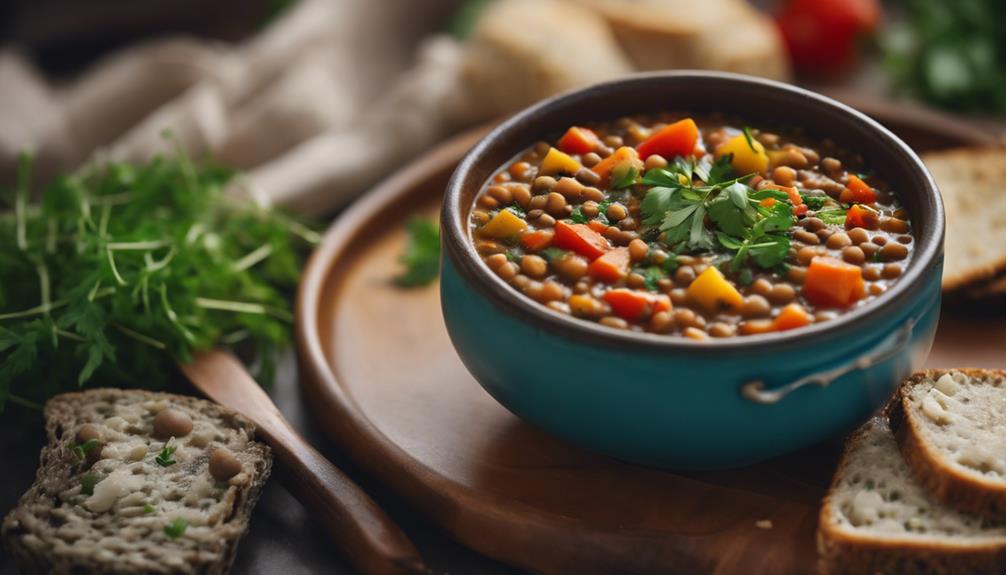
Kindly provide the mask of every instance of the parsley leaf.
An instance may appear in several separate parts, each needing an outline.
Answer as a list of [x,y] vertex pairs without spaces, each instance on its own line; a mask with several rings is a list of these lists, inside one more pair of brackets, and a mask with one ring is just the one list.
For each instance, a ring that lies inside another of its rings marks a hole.
[[78,459],[85,460],[89,451],[99,445],[99,441],[93,438],[81,443],[75,444],[71,449]]
[[827,196],[819,196],[800,193],[803,202],[808,206],[809,209],[817,211],[822,209],[827,201]]
[[144,514],[148,514],[152,513],[156,510],[155,509],[150,503],[144,505],[142,510]]
[[745,126],[742,131],[749,149],[753,152],[758,153],[754,143],[753,137],[751,133],[751,127]]
[[631,165],[623,170],[617,169],[613,171],[612,176],[613,176],[612,185],[613,189],[624,189],[634,184],[639,176],[639,169]]
[[176,539],[182,536],[185,532],[188,526],[188,522],[181,518],[176,518],[169,524],[164,527],[164,532],[170,539]]
[[87,496],[92,496],[94,493],[94,488],[99,481],[98,476],[92,473],[83,474],[80,479],[81,483],[80,493]]
[[538,255],[550,263],[556,261],[565,257],[567,253],[566,251],[559,248],[550,247],[541,251]]
[[833,208],[824,210],[817,213],[817,217],[821,219],[825,224],[834,225],[843,225],[845,224],[847,212],[843,209],[839,208]]
[[[716,159],[709,169],[707,177],[703,180],[709,185],[714,185],[722,183],[730,179],[734,172],[732,167],[730,155],[725,155]],[[709,158],[709,155],[704,156]]]
[[665,271],[660,266],[650,266],[645,269],[643,275],[646,288],[651,291],[658,291],[659,289],[657,282],[666,277]]
[[172,457],[177,448],[174,446],[169,445],[170,441],[163,447],[155,458],[155,462],[162,467],[167,467],[175,464],[176,462]]
[[417,287],[429,284],[438,277],[440,251],[439,230],[435,222],[429,219],[417,217],[409,220],[407,224],[408,240],[404,251],[398,261],[405,266],[405,271],[394,278],[395,283],[402,287]]

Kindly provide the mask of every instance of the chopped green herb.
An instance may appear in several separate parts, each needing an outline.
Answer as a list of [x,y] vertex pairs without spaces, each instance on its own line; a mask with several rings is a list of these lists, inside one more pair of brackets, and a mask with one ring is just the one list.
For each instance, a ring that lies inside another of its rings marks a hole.
[[738,277],[738,283],[742,286],[747,286],[752,284],[754,280],[753,273],[750,268],[743,268],[740,273]]
[[550,263],[554,262],[565,257],[567,253],[566,251],[559,248],[550,247],[541,251],[538,255]]
[[521,259],[522,255],[518,250],[514,249],[508,249],[505,253],[507,260],[511,262],[517,262]]
[[828,198],[824,196],[818,196],[805,194],[801,193],[800,195],[803,201],[808,207],[809,209],[817,211],[822,209],[827,201]]
[[751,127],[745,126],[742,131],[749,149],[753,152],[758,153],[758,151],[755,146],[753,138],[751,132]]
[[582,212],[582,205],[578,205],[571,213],[570,218],[573,223],[580,224],[586,224],[589,220]]
[[0,389],[0,409],[8,399],[26,405],[25,398],[36,402],[96,380],[103,385],[162,387],[168,383],[174,361],[189,361],[193,350],[209,349],[223,343],[229,334],[242,333],[249,349],[260,357],[259,381],[270,381],[275,353],[289,341],[290,293],[300,275],[302,244],[318,242],[318,235],[290,218],[223,191],[234,174],[219,167],[194,163],[180,153],[140,164],[114,163],[95,165],[57,179],[45,189],[38,204],[28,204],[31,159],[23,155],[14,193],[0,193],[0,203],[7,200],[24,208],[0,214]]
[[172,457],[177,448],[170,445],[170,439],[160,451],[155,458],[155,462],[162,467],[167,467],[176,463],[176,462]]
[[144,505],[143,509],[143,513],[145,514],[149,514],[155,512],[155,508],[149,503]]
[[839,208],[830,208],[832,209],[823,210],[817,213],[817,217],[822,220],[825,224],[832,225],[844,225],[846,218],[846,210]]
[[94,488],[99,481],[98,476],[92,473],[87,473],[81,476],[81,484],[80,493],[84,495],[91,496],[94,494]]
[[644,278],[646,288],[651,291],[658,291],[659,289],[657,282],[666,277],[665,270],[658,266],[650,266],[644,270],[643,276]]
[[171,523],[164,527],[164,532],[170,539],[176,539],[182,536],[185,532],[188,526],[188,522],[181,518],[176,518]]
[[437,278],[439,271],[440,244],[438,227],[434,221],[424,218],[416,217],[409,220],[407,224],[408,238],[404,252],[399,258],[399,262],[405,266],[405,271],[394,278],[396,284],[403,287],[415,287],[427,285]]
[[639,171],[635,166],[631,166],[623,172],[619,174],[613,174],[615,178],[612,183],[612,187],[615,189],[623,189],[635,184],[639,176]]
[[89,451],[99,445],[99,441],[93,438],[81,443],[75,444],[71,449],[78,459],[85,460]]
[[882,261],[882,257],[880,252],[879,250],[875,252],[874,252],[870,258],[870,261],[873,262],[877,263]]

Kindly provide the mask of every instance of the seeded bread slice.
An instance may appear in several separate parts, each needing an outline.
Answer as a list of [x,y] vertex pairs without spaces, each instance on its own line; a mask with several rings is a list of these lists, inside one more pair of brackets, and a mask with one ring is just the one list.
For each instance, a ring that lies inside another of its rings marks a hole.
[[938,184],[944,202],[947,220],[943,290],[950,291],[989,280],[1006,269],[1006,196],[1002,192],[1002,183],[1006,177],[1006,148],[960,149],[923,154],[922,159]]
[[[42,449],[36,481],[2,522],[3,543],[25,574],[129,574],[134,573],[219,575],[227,572],[234,558],[239,539],[247,529],[249,517],[272,465],[270,448],[254,440],[254,426],[245,419],[211,402],[189,397],[140,391],[98,389],[56,396],[45,405],[48,444]],[[162,424],[169,413],[176,421],[174,427]],[[95,434],[100,438],[87,444],[80,439]],[[179,437],[165,437],[164,429],[178,433]],[[176,422],[192,422],[188,432]]]
[[821,511],[818,531],[819,571],[822,575],[866,574],[945,575],[1006,573],[1006,524],[957,511],[941,504],[915,480],[901,455],[887,419],[878,417],[868,422],[847,441],[845,452]]
[[892,412],[892,424],[896,426],[902,454],[918,480],[940,501],[949,506],[993,518],[1006,519],[1006,372],[997,370],[955,369],[951,370],[929,370],[915,374],[903,383],[899,392],[899,400]]

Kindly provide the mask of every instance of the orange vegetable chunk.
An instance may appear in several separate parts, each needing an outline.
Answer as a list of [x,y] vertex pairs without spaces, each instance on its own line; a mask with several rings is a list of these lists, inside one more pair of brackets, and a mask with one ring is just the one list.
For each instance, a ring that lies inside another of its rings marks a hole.
[[563,152],[555,148],[550,148],[541,162],[539,166],[539,175],[553,175],[560,174],[575,175],[582,167],[580,162]]
[[583,155],[591,152],[600,144],[600,140],[596,134],[591,130],[581,127],[574,126],[569,128],[563,136],[558,142],[559,149],[566,153]]
[[654,299],[652,295],[647,293],[624,288],[608,290],[601,298],[610,305],[614,314],[628,321],[636,321],[653,312],[653,307]]
[[689,286],[686,291],[686,296],[688,300],[701,306],[712,313],[725,309],[736,309],[743,305],[744,301],[743,297],[733,284],[725,278],[721,271],[715,267],[709,267],[696,278]]
[[536,252],[546,248],[551,244],[554,234],[551,230],[537,230],[524,233],[521,237],[521,242],[524,248],[530,251]]
[[868,208],[857,204],[852,206],[846,214],[845,228],[850,229],[858,227],[870,230],[876,230],[879,224],[879,214]]
[[864,204],[874,204],[877,200],[877,195],[874,189],[856,175],[849,174],[847,188],[851,193],[851,198],[853,202]]
[[791,303],[783,308],[773,322],[772,326],[774,331],[784,331],[806,326],[811,323],[810,315],[803,307],[795,303]]
[[818,256],[814,258],[807,270],[803,288],[803,295],[813,304],[826,307],[847,307],[862,298],[865,292],[861,267],[830,257]]
[[611,249],[609,241],[585,224],[570,224],[559,220],[555,225],[555,229],[552,244],[557,247],[569,250],[586,257],[591,260],[596,259]]
[[589,265],[588,272],[591,276],[606,283],[612,284],[624,279],[627,274],[631,260],[630,254],[628,248],[620,247],[611,250],[596,259]]
[[606,181],[610,175],[615,166],[624,161],[639,160],[636,150],[630,147],[624,146],[619,148],[609,156],[601,160],[598,164],[594,165],[591,169],[602,178],[602,181]]
[[636,147],[640,158],[644,160],[652,155],[657,154],[669,160],[677,156],[687,156],[693,154],[698,140],[698,128],[694,120],[689,117],[666,126],[652,135]]

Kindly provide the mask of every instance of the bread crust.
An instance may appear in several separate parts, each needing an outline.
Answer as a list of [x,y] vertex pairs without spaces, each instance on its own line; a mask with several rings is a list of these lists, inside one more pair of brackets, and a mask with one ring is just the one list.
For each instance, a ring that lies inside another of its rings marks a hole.
[[963,374],[970,378],[1006,378],[1006,371],[983,369],[932,369],[915,373],[902,383],[897,395],[899,407],[891,410],[892,419],[899,418],[895,435],[902,454],[917,480],[937,499],[945,505],[992,519],[1006,519],[1006,481],[998,481],[979,477],[956,468],[940,456],[934,447],[925,441],[921,432],[921,424],[909,408],[904,391],[926,379],[934,380],[951,371]]
[[78,406],[93,402],[117,402],[129,397],[168,401],[173,406],[185,406],[207,417],[217,417],[228,421],[232,427],[247,435],[248,443],[244,452],[254,468],[249,471],[250,480],[241,485],[228,487],[226,497],[231,497],[230,513],[212,528],[212,541],[219,558],[210,562],[211,553],[198,549],[188,555],[187,565],[181,568],[176,564],[162,564],[143,568],[142,573],[157,573],[219,575],[227,573],[235,557],[239,540],[247,530],[251,513],[271,470],[271,449],[264,444],[253,441],[254,425],[246,419],[216,404],[192,397],[136,390],[96,389],[86,391],[62,394],[50,400],[44,410],[47,444],[40,453],[40,462],[35,481],[2,522],[2,544],[11,554],[23,574],[75,575],[81,573],[101,575],[125,575],[141,571],[116,561],[116,554],[100,553],[100,549],[85,557],[63,553],[60,544],[42,547],[25,543],[26,539],[43,540],[47,543],[58,543],[58,535],[53,533],[42,534],[34,527],[40,523],[32,511],[59,497],[58,493],[66,488],[66,482],[80,471],[69,448],[77,427],[83,423],[93,423],[77,418]]
[[[862,440],[869,422],[847,439],[842,457],[822,506],[819,520],[817,540],[818,552],[818,574],[823,575],[860,575],[877,573],[911,575],[964,575],[1006,573],[1006,541],[971,545],[961,545],[904,538],[879,540],[865,534],[843,530],[829,520],[832,515],[833,495],[840,486],[840,481],[851,461],[850,454],[858,442]],[[890,412],[894,407],[892,402],[885,411]],[[887,414],[876,416],[886,420]]]

